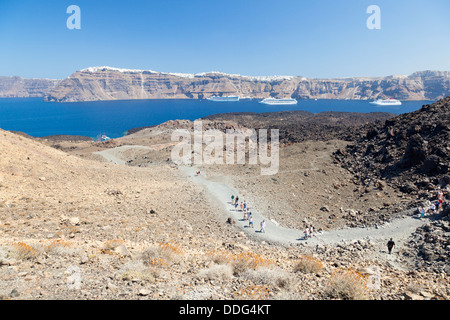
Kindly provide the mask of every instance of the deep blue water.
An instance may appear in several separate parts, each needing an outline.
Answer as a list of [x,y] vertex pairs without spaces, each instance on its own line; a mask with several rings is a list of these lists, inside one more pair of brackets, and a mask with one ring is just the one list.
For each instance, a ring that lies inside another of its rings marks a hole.
[[211,114],[233,112],[269,112],[299,110],[303,110],[315,113],[326,111],[362,112],[388,112],[398,114],[410,112],[420,109],[422,105],[431,103],[435,101],[406,101],[400,106],[382,107],[371,105],[368,101],[354,100],[299,100],[298,104],[293,106],[270,106],[261,104],[256,100],[242,100],[238,102],[213,102],[205,100],[143,100],[109,101],[70,103],[56,103],[44,102],[39,98],[2,98],[0,102],[0,128],[6,130],[21,131],[36,137],[61,134],[68,135],[81,135],[95,138],[99,134],[105,134],[113,139],[124,135],[126,131],[133,128],[160,124],[166,121],[180,119],[194,120]]

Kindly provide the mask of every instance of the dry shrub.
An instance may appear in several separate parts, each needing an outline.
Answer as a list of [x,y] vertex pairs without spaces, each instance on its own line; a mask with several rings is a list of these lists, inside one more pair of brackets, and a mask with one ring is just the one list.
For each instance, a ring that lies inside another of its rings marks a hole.
[[237,290],[233,293],[233,298],[236,300],[264,300],[269,298],[270,290],[270,289],[263,285],[249,285],[244,288]]
[[259,255],[248,252],[246,252],[235,254],[229,252],[223,251],[213,250],[208,253],[208,257],[216,264],[231,265],[233,268],[233,274],[238,275],[243,272],[247,270],[251,269],[255,270],[262,267],[269,267],[274,265],[274,262],[269,259],[266,259]]
[[369,290],[367,286],[367,276],[364,275],[352,269],[348,269],[346,270],[339,270],[333,273],[331,276],[330,282],[328,286],[325,291],[325,296],[330,299],[353,300],[365,300],[369,299]]
[[104,253],[112,253],[116,248],[125,243],[125,241],[120,239],[112,239],[114,240],[109,240],[105,242],[102,251]]
[[232,261],[233,271],[234,275],[238,275],[243,272],[250,269],[256,270],[256,269],[264,267],[269,267],[274,265],[273,261],[266,259],[259,255],[251,253],[246,252],[244,253],[240,253],[234,256]]
[[214,265],[207,269],[203,269],[198,273],[198,277],[203,279],[210,280],[226,280],[232,277],[233,273],[233,270],[231,266],[222,264],[218,264],[220,265]]
[[55,240],[50,240],[50,241],[41,245],[42,250],[50,254],[67,255],[73,255],[79,252],[79,249],[75,248],[72,248],[72,243],[69,242],[62,239],[53,239]]
[[22,260],[29,260],[33,259],[37,257],[37,251],[32,247],[22,242],[16,242],[18,243],[13,243],[11,246],[11,253],[14,258]]
[[159,246],[151,247],[147,249],[142,253],[141,258],[143,260],[144,264],[148,266],[152,266],[167,267],[169,263],[178,263],[182,261],[183,251],[175,244],[163,243],[159,243]]
[[124,268],[120,272],[120,276],[122,280],[130,281],[136,279],[152,282],[154,282],[159,275],[155,268],[149,268],[148,266],[144,265],[142,261],[130,261],[124,265]]
[[302,255],[294,268],[294,272],[310,273],[319,274],[323,267],[323,265],[321,261],[310,256],[304,255],[303,256]]
[[177,244],[171,243],[159,243],[160,250],[163,255],[177,258],[183,255],[183,251]]
[[287,272],[278,268],[259,268],[255,270],[249,269],[241,273],[240,277],[245,280],[247,280],[259,285],[263,285],[269,287],[283,289],[288,290],[292,290],[295,286],[294,277]]
[[59,248],[64,247],[62,248],[67,248],[71,246],[71,243],[66,241],[62,239],[54,239],[43,245],[44,249],[48,252],[51,252],[58,249]]
[[219,264],[231,264],[234,259],[234,257],[231,253],[223,251],[213,250],[211,250],[208,254],[208,256],[214,263]]

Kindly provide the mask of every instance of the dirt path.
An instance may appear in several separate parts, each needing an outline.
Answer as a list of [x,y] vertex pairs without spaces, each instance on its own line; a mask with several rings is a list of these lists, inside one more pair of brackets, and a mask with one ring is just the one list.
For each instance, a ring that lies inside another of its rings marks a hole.
[[[236,225],[246,232],[256,235],[261,239],[286,244],[301,243],[317,245],[318,244],[334,244],[347,241],[353,241],[366,239],[387,241],[391,237],[395,238],[398,243],[407,238],[418,227],[424,224],[425,220],[420,220],[413,217],[407,217],[388,223],[381,227],[375,228],[352,228],[315,233],[315,236],[305,241],[303,237],[303,230],[292,229],[281,226],[275,221],[267,219],[260,213],[252,210],[255,227],[254,229],[248,228],[248,222],[242,220],[243,213],[235,210],[231,203],[231,195],[239,195],[238,191],[224,182],[210,180],[204,172],[197,176],[194,168],[180,167],[181,171],[185,174],[187,178],[198,184],[203,185],[207,191],[221,204],[227,217],[232,217],[237,221]],[[266,220],[266,233],[259,233],[259,225],[262,220]],[[409,212],[404,212],[405,215]]]
[[156,150],[153,148],[145,146],[131,145],[125,145],[127,146],[123,146],[92,153],[94,154],[103,156],[107,161],[116,164],[125,165],[127,162],[125,155],[125,153],[129,153],[130,152],[135,153],[141,151]]
[[[303,230],[298,230],[284,227],[278,224],[276,221],[265,218],[263,213],[251,209],[254,223],[254,228],[249,227],[248,221],[243,220],[243,213],[232,206],[231,201],[231,195],[239,195],[239,191],[226,182],[222,179],[219,181],[209,177],[204,171],[198,176],[195,168],[179,166],[180,173],[187,179],[203,187],[210,198],[222,208],[222,212],[217,213],[222,215],[223,221],[231,217],[236,221],[235,226],[244,232],[250,238],[283,245],[302,244],[307,246],[328,245],[333,245],[341,243],[347,243],[362,240],[370,240],[376,244],[378,249],[373,254],[372,258],[377,259],[382,258],[388,261],[395,267],[402,268],[397,255],[387,255],[385,245],[389,238],[394,238],[397,248],[401,248],[410,235],[419,227],[426,223],[426,220],[420,220],[410,216],[407,216],[408,212],[404,212],[404,217],[393,221],[377,228],[350,228],[314,233],[313,237],[306,240],[304,239]],[[153,149],[148,147],[140,146],[124,146],[95,153],[104,156],[108,161],[118,164],[125,164],[126,162],[123,157],[124,152]],[[264,219],[266,223],[265,233],[260,232],[260,224]]]

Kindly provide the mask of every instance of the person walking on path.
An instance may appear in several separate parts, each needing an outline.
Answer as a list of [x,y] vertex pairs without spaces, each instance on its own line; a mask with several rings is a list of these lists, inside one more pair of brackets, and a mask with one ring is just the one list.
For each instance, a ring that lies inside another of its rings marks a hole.
[[233,194],[231,197],[231,203],[234,204],[234,198],[235,198]]
[[434,214],[436,213],[436,206],[434,202],[432,204],[431,202],[430,209],[431,213]]
[[237,200],[234,205],[235,209],[236,212],[237,210],[238,204]]
[[309,236],[309,229],[307,226],[306,229],[304,231],[304,239],[307,240]]
[[239,198],[237,195],[235,199],[235,204],[237,204],[239,200]]
[[253,228],[253,220],[251,212],[249,212],[248,220],[249,222],[249,227]]
[[247,209],[247,204],[245,200],[244,199],[243,206],[244,210]]
[[243,204],[242,201],[240,205],[241,211],[243,211],[244,204],[243,206]]
[[260,230],[261,233],[265,233],[265,220],[263,220],[260,225],[261,229]]
[[388,247],[389,254],[391,254],[391,252],[395,245],[395,243],[391,237],[390,239],[387,243],[387,247]]
[[425,211],[424,207],[420,207],[419,211],[420,213],[420,219],[424,217]]

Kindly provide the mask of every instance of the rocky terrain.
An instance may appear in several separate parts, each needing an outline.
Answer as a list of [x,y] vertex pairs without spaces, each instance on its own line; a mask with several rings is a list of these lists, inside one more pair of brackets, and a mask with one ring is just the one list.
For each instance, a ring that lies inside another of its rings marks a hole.
[[436,100],[444,97],[450,93],[450,72],[430,71],[417,72],[407,76],[391,76],[376,78],[311,79],[295,76],[256,77],[226,74],[218,72],[211,72],[195,74],[166,73],[147,70],[134,70],[105,67],[93,67],[76,72],[69,77],[63,80],[44,97],[46,101],[68,102],[83,101],[109,100],[146,99],[203,99],[215,95],[239,95],[243,97],[257,98],[276,97],[280,98],[289,97],[300,99],[362,99],[395,98],[403,100]]
[[441,187],[446,187],[450,182],[449,170],[450,166],[450,96],[431,105],[425,105],[420,110],[392,118],[382,122],[368,124],[349,139],[355,141],[345,148],[336,152],[335,157],[340,163],[357,177],[364,184],[368,185],[379,179],[387,181],[402,191],[413,195],[421,199],[426,199],[431,191]]
[[279,131],[281,144],[287,144],[310,140],[315,140],[326,141],[335,139],[344,140],[352,139],[362,125],[379,121],[384,121],[395,116],[395,114],[378,112],[370,113],[334,112],[327,112],[313,113],[305,111],[285,111],[281,112],[253,113],[233,113],[217,114],[205,117],[204,119],[218,121],[232,121],[239,124],[244,127],[258,129],[278,129]]
[[[416,207],[423,206],[428,209],[433,201],[437,200],[437,190],[447,188],[450,184],[450,96],[431,105],[425,105],[420,110],[388,119],[384,123],[370,124],[361,129],[354,138],[354,142],[334,153],[335,158],[357,178],[361,184],[369,187],[375,185],[381,181],[406,194],[412,195],[416,200]],[[418,229],[410,243],[413,251],[411,254],[419,258],[416,262],[416,266],[430,270],[437,269],[448,270],[450,258],[449,253],[449,207],[438,216],[432,214],[430,223],[423,227]]]
[[[397,123],[398,117],[389,117],[376,124],[366,124],[354,140],[343,141],[332,135],[324,135],[320,138],[284,143],[280,151],[280,168],[275,176],[261,176],[258,165],[192,166],[189,171],[201,170],[206,186],[195,182],[197,177],[188,174],[170,160],[173,143],[170,138],[173,130],[181,128],[192,130],[193,122],[184,120],[174,121],[137,131],[127,136],[105,142],[85,141],[74,139],[37,139],[0,130],[0,292],[0,297],[7,299],[218,299],[224,300],[267,299],[326,299],[426,300],[450,298],[448,259],[448,210],[416,221],[420,227],[412,234],[391,227],[397,219],[409,218],[419,200],[418,195],[406,191],[374,171],[374,183],[366,183],[356,171],[351,171],[339,154],[369,143],[366,132],[390,122]],[[217,183],[235,188],[249,206],[274,224],[300,230],[298,237],[306,226],[314,225],[313,239],[306,241],[299,240],[292,244],[282,244],[271,240],[270,227],[264,235],[245,227],[240,213],[231,210],[228,202],[220,202],[211,188]],[[240,122],[229,119],[203,119],[204,129],[239,129],[250,123],[265,125],[259,117]],[[357,231],[363,236],[349,240],[320,241],[323,233],[336,231],[344,232]],[[392,254],[387,254],[385,244],[392,235],[397,244]],[[436,105],[424,107],[423,114],[436,112]],[[373,237],[377,231],[390,230],[385,236]],[[435,196],[431,189],[428,200]]]
[[20,98],[39,97],[43,97],[47,95],[50,91],[54,89],[61,80],[41,79],[25,79],[17,76],[15,77],[8,77],[0,76],[0,98]]

